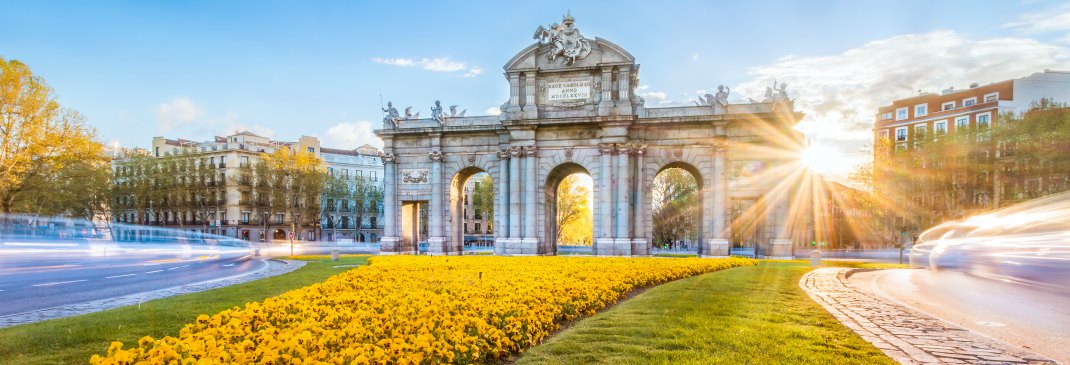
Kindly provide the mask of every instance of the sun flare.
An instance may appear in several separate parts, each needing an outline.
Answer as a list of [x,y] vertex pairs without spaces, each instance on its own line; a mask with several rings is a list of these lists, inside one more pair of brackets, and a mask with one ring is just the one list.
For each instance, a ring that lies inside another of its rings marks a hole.
[[833,147],[821,144],[815,143],[802,150],[800,154],[800,160],[809,169],[821,175],[840,174],[848,172],[851,167],[850,162],[846,156],[839,150]]

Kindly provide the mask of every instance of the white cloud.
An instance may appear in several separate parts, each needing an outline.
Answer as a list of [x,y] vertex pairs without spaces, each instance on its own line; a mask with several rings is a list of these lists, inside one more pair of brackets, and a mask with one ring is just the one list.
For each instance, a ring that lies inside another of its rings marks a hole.
[[501,112],[500,107],[491,107],[486,109],[484,112],[487,115],[491,115],[496,116],[501,114]]
[[157,105],[156,112],[157,123],[160,132],[169,132],[181,125],[193,123],[203,114],[203,110],[199,107],[190,99],[186,97],[175,97],[171,101]]
[[364,121],[359,121],[355,122],[347,122],[339,123],[329,128],[320,139],[321,145],[325,147],[341,149],[354,149],[365,144],[370,144],[378,148],[382,148],[384,144],[373,132],[374,128],[372,122]]
[[755,67],[748,71],[754,78],[732,89],[733,96],[760,99],[765,89],[776,81],[788,84],[789,96],[796,100],[796,107],[808,115],[797,128],[820,139],[850,141],[847,150],[856,150],[872,138],[871,128],[878,107],[915,94],[919,90],[936,92],[949,86],[964,87],[972,82],[985,84],[1029,75],[1047,68],[1066,69],[1070,62],[1070,49],[1023,38],[999,38],[983,40],[971,40],[951,31],[933,31],[928,33],[904,35],[872,42],[836,55],[807,57],[787,56],[767,65]]
[[700,57],[698,53],[694,53],[691,57],[691,60],[694,61],[698,61]]
[[482,69],[477,67],[472,67],[474,68],[469,69],[469,71],[465,73],[462,77],[473,77],[477,76],[482,73]]
[[1000,27],[1005,28],[1014,29],[1026,34],[1037,34],[1053,32],[1070,31],[1070,6],[1063,6],[1054,9],[1050,9],[1044,12],[1028,13],[1020,15],[1016,21],[1005,23]]
[[433,58],[422,58],[418,60],[410,58],[388,58],[374,57],[371,61],[377,63],[402,67],[414,67],[418,66],[422,69],[436,72],[455,73],[462,71],[467,71],[460,76],[465,77],[473,77],[482,73],[482,69],[478,67],[468,67],[466,62],[453,61],[449,57]]
[[644,98],[648,103],[653,102],[660,104],[664,104],[669,101],[668,99],[668,95],[666,92],[658,91],[649,91],[647,92],[637,92],[636,94]]

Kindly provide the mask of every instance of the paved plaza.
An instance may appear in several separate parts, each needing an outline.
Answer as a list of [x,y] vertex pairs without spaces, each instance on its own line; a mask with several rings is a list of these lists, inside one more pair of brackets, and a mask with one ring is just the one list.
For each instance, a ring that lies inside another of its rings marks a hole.
[[819,268],[804,275],[799,285],[815,300],[846,326],[877,347],[890,357],[903,364],[1056,364],[1052,360],[973,333],[960,327],[853,288],[847,278],[854,269],[844,268]]

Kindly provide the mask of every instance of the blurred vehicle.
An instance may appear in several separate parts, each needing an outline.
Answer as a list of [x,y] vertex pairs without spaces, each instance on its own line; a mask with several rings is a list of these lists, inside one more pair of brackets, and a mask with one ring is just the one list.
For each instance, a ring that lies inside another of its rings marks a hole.
[[922,233],[910,256],[910,266],[938,271],[953,270],[988,278],[1070,293],[1070,192],[1065,192],[1011,206],[956,222],[943,223]]

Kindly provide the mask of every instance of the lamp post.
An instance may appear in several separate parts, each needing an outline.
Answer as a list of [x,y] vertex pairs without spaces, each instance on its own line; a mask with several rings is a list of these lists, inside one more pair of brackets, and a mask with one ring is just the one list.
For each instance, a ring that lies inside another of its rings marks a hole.
[[261,212],[262,217],[263,215],[262,223],[263,229],[262,227],[261,236],[261,242],[266,241],[266,234],[267,224],[269,217],[269,213],[267,212]]
[[294,218],[291,224],[290,243],[291,252],[291,256],[295,255],[294,254],[294,238],[297,234],[296,230],[299,225],[298,225],[300,217],[300,213],[294,213]]

